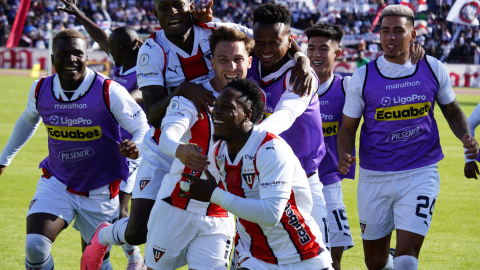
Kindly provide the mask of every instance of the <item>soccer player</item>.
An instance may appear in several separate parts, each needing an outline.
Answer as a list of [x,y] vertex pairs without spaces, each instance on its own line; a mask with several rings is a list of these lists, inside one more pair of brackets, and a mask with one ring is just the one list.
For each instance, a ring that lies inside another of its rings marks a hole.
[[[112,79],[124,87],[139,105],[144,109],[141,92],[137,89],[136,62],[139,49],[143,43],[133,28],[127,26],[116,28],[109,37],[104,31],[88,18],[78,9],[74,0],[62,0],[66,7],[58,7],[58,9],[67,13],[75,16],[84,27],[89,34],[110,57],[113,61],[114,67]],[[131,197],[137,174],[138,168],[141,158],[134,160],[128,158],[129,176],[127,181],[122,181],[120,185],[120,191],[119,195],[120,205],[120,219],[128,217],[128,205]],[[142,256],[138,247],[126,244],[122,246],[128,261],[127,269],[131,270],[140,269],[147,269],[144,265]],[[121,138],[132,140],[132,135],[122,128],[121,131]]]
[[[146,249],[146,263],[149,269],[175,269],[188,263],[189,269],[224,269],[228,265],[230,252],[233,246],[234,226],[233,216],[217,205],[183,198],[179,196],[180,188],[188,178],[182,177],[182,172],[205,178],[203,168],[209,164],[211,173],[217,174],[212,158],[208,161],[213,144],[212,135],[213,126],[210,115],[204,109],[202,120],[198,117],[194,103],[181,96],[172,99],[162,122],[162,129],[159,146],[162,152],[176,158],[169,173],[164,178],[149,219]],[[203,83],[204,87],[212,92],[216,98],[228,82],[235,78],[244,78],[251,63],[251,58],[249,54],[253,48],[254,42],[243,33],[232,28],[220,27],[211,34],[209,39],[212,56],[211,64],[215,72],[215,77]]]
[[[362,115],[364,120],[360,136],[360,167],[357,197],[366,266],[370,269],[417,269],[420,250],[431,223],[433,211],[439,189],[439,178],[437,162],[443,158],[437,125],[433,115],[434,102],[437,102],[453,132],[463,143],[468,158],[476,158],[478,154],[478,144],[471,134],[467,119],[458,104],[453,93],[449,76],[445,66],[435,58],[428,56],[414,66],[409,60],[409,44],[415,41],[416,34],[413,29],[414,17],[413,11],[407,7],[399,5],[389,5],[381,12],[381,44],[385,51],[384,55],[356,70],[348,84],[342,125],[339,131],[337,148],[340,158],[338,166],[340,173],[346,175],[355,161],[351,154],[355,146],[355,135]],[[393,262],[389,256],[391,233],[396,228],[397,244]]]
[[[480,162],[480,156],[475,159],[473,159],[465,158],[465,163],[464,172],[466,177],[469,178],[473,178],[478,179],[476,175],[480,174],[479,171],[478,166],[475,161]],[[476,107],[471,114],[468,119],[468,120],[471,130],[472,137],[475,137],[475,131],[476,127],[480,124],[480,104],[476,106]]]
[[[68,29],[58,33],[53,40],[53,53],[51,58],[57,74],[37,80],[31,87],[26,110],[18,120],[10,138],[0,157],[1,167],[8,166],[14,156],[35,132],[41,119],[45,123],[48,134],[49,156],[39,164],[44,173],[39,181],[27,215],[26,257],[25,261],[26,269],[54,269],[53,257],[50,252],[52,244],[61,231],[75,219],[74,228],[80,231],[82,239],[82,250],[94,234],[96,225],[103,221],[112,221],[118,218],[118,197],[120,181],[128,179],[128,169],[125,157],[136,159],[140,154],[135,145],[140,147],[145,133],[149,129],[144,112],[121,85],[87,68],[87,44],[84,36],[75,30]],[[99,262],[101,269],[112,269],[107,253]],[[133,139],[121,141],[120,126],[133,135]]]
[[[290,31],[291,14],[286,7],[278,4],[269,3],[260,6],[253,12],[254,24],[253,28],[255,44],[252,65],[247,74],[247,78],[256,81],[266,93],[266,118],[260,125],[262,129],[281,136],[290,146],[302,165],[308,178],[312,193],[314,206],[312,215],[321,228],[322,236],[326,237],[328,229],[327,213],[322,191],[322,186],[317,173],[318,166],[325,153],[325,147],[323,142],[322,125],[319,101],[315,93],[318,87],[318,80],[312,70],[309,71],[313,78],[311,85],[305,95],[299,95],[293,92],[294,87],[289,82],[292,75],[292,68],[295,63],[288,52],[292,42]],[[302,53],[296,53],[293,58],[304,58]],[[324,238],[324,243],[328,246],[328,239]]]
[[237,217],[237,229],[239,233],[239,240],[236,250],[239,254],[236,269],[331,269],[331,258],[322,241],[318,226],[310,214],[313,203],[308,181],[300,163],[287,143],[282,139],[253,125],[263,117],[264,109],[261,92],[256,83],[243,79],[238,79],[229,83],[217,98],[212,115],[214,126],[214,138],[218,141],[213,150],[215,154],[215,164],[220,174],[224,189],[218,187],[216,179],[206,170],[206,181],[184,172],[183,177],[190,179],[193,183],[186,183],[181,187],[187,192],[182,197],[220,205]]

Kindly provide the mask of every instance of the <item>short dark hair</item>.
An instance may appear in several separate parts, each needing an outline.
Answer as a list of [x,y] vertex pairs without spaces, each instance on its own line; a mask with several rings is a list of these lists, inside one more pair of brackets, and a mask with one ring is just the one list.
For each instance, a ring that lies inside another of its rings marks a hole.
[[291,24],[291,14],[289,10],[284,6],[279,4],[268,2],[270,3],[260,5],[254,10],[253,15],[253,23],[260,22],[258,23],[271,24],[282,23],[289,28]]
[[224,89],[232,88],[239,92],[243,95],[237,100],[244,104],[244,108],[252,109],[252,115],[251,119],[250,119],[252,123],[256,124],[263,118],[264,112],[264,108],[265,106],[263,100],[263,95],[257,83],[248,79],[234,79],[225,86]]
[[243,32],[240,31],[233,28],[225,27],[219,27],[210,35],[209,40],[210,48],[213,55],[217,45],[220,41],[243,42],[245,46],[245,50],[250,54],[253,49],[255,44],[253,39],[249,37]]
[[53,42],[54,42],[60,39],[67,38],[79,38],[85,41],[86,41],[86,39],[84,35],[77,31],[73,29],[65,29],[56,34],[54,38],[53,37]]
[[341,40],[343,36],[343,32],[341,28],[340,27],[336,25],[332,25],[324,23],[320,23],[306,29],[305,33],[309,40],[313,37],[319,36],[320,37],[324,37],[332,39],[336,43],[340,44]]

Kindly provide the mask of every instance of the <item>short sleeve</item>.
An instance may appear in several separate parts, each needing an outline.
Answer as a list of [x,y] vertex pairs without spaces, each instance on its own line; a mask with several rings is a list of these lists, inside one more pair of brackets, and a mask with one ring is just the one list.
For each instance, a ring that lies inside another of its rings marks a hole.
[[363,114],[364,106],[365,108],[365,103],[362,96],[362,92],[365,79],[366,67],[367,66],[363,66],[355,71],[350,79],[347,84],[346,93],[345,92],[346,97],[345,104],[343,110],[343,114],[349,117],[354,118],[361,118]]
[[36,105],[36,89],[38,84],[41,79],[41,78],[35,81],[34,81],[34,82],[30,88],[28,96],[27,105],[26,110],[25,110],[28,115],[32,117],[40,117],[40,115],[37,110]]
[[428,63],[431,67],[433,72],[437,79],[439,84],[439,89],[437,94],[436,101],[440,104],[444,105],[453,102],[455,98],[455,94],[452,88],[452,85],[449,73],[445,65],[435,58],[430,56],[427,56]]
[[256,156],[256,167],[259,174],[259,190],[261,199],[272,197],[277,197],[289,199],[292,186],[292,179],[294,179],[295,167],[295,160],[288,160],[295,155],[285,142],[277,139],[272,139],[260,147]]
[[147,119],[145,114],[143,110],[135,101],[125,88],[116,82],[112,81],[110,84],[109,94],[110,96],[110,109],[115,118],[122,128],[133,134],[137,130],[143,125],[147,125]]
[[138,54],[137,61],[136,69],[137,75],[137,84],[139,89],[146,86],[154,85],[165,86],[164,73],[165,75],[166,56],[165,52],[162,47],[155,42],[152,38],[149,38],[141,47]]

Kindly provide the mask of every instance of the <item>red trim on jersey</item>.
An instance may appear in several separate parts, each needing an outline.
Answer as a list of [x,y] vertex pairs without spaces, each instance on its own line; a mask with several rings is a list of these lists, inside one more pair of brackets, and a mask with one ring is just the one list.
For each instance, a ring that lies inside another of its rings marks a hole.
[[112,199],[116,197],[119,193],[120,189],[120,184],[122,180],[123,179],[119,179],[112,181],[109,185],[110,195],[110,199]]
[[268,243],[268,241],[260,226],[256,223],[255,223],[239,218],[239,221],[245,229],[248,234],[250,235],[251,241],[250,251],[253,257],[268,263],[273,264],[278,264],[277,259]]
[[189,57],[185,58],[181,56],[177,53],[181,68],[187,81],[191,81],[195,79],[209,74],[209,70],[205,61],[204,54],[199,44],[197,51],[197,54]]
[[[157,43],[162,50],[164,57],[164,66],[162,70],[162,73],[164,78],[164,82],[166,81],[165,74],[166,74],[167,58],[164,48],[156,41],[156,32],[152,33],[147,39],[153,39],[154,42]],[[161,31],[161,28],[160,29]]]
[[67,187],[67,191],[73,194],[82,196],[87,197],[89,197],[89,193],[88,191],[84,192],[75,191],[75,190],[69,187]]
[[105,100],[107,107],[107,108],[110,112],[110,101],[109,92],[109,88],[111,81],[112,80],[106,80],[104,86],[104,92]]
[[205,23],[201,21],[196,20],[192,20],[192,23],[202,28],[213,30],[217,30],[216,29],[215,27],[211,27],[209,26]]
[[154,41],[156,38],[156,32],[154,32],[146,39],[152,38]]
[[51,175],[49,171],[47,169],[43,168],[42,168],[43,175],[42,176],[43,178],[48,179],[52,176]]
[[223,141],[221,139],[218,143],[218,147],[215,150],[215,154],[214,156],[215,160],[215,164],[218,171],[220,171],[220,169],[217,162],[217,155],[218,157],[220,147]]
[[265,87],[269,85],[274,79],[267,81],[266,82],[260,79],[259,78],[260,83],[260,87]]
[[159,144],[159,139],[161,135],[161,128],[156,128],[154,134],[155,135],[151,138],[157,143],[158,146]]
[[[227,184],[228,191],[233,194],[240,197],[245,198],[245,195],[244,190],[242,187],[242,178],[241,174],[242,170],[243,160],[242,158],[239,163],[236,165],[229,165],[226,159],[224,164],[225,168],[224,167],[226,174],[225,181]],[[225,159],[227,158],[226,156]]]
[[46,77],[42,77],[38,83],[37,83],[35,91],[34,98],[37,99],[39,91],[41,87],[41,85],[42,85],[45,78]]
[[257,155],[259,148],[269,141],[273,139],[279,139],[279,137],[274,134],[267,132],[265,137],[261,144],[259,146],[255,154],[254,163],[255,172],[258,176],[259,174],[259,173],[257,169],[256,160],[257,162]]
[[299,211],[296,204],[295,195],[293,189],[291,191],[291,195],[281,219],[280,222],[288,233],[291,240],[297,251],[300,256],[301,260],[307,260],[314,257],[318,256],[323,250],[317,242],[315,241],[316,239],[310,228],[305,222],[304,218]]

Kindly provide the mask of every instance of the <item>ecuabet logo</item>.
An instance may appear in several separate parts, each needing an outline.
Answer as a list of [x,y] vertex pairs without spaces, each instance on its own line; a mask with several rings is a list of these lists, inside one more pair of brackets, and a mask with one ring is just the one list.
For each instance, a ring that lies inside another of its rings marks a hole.
[[338,134],[338,129],[339,123],[338,121],[336,122],[322,122],[322,128],[324,137],[333,136]]
[[479,16],[480,12],[480,7],[478,3],[473,1],[468,3],[467,3],[460,9],[459,16],[462,21],[470,24]]
[[381,108],[376,109],[375,120],[380,121],[392,121],[413,119],[422,117],[428,115],[431,106],[431,102],[425,102],[423,103],[419,103],[403,105],[389,107]]
[[89,141],[98,139],[102,137],[102,132],[100,126],[85,127],[74,127],[56,126],[46,125],[47,130],[50,138],[58,140],[69,141]]

